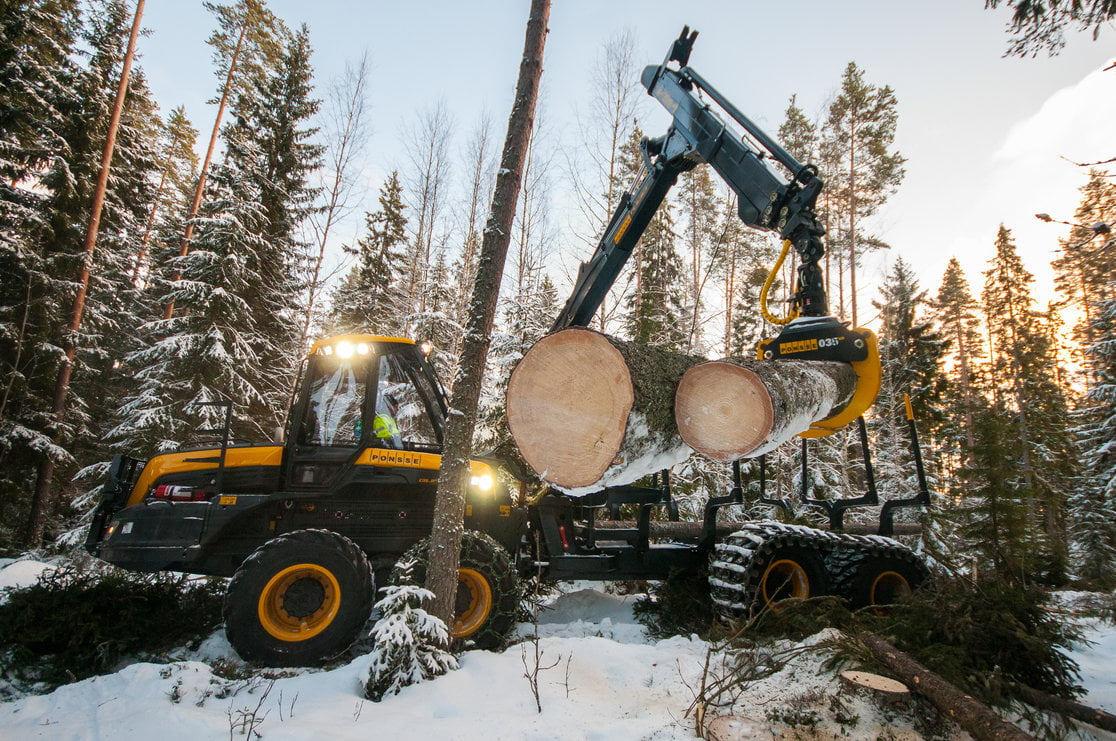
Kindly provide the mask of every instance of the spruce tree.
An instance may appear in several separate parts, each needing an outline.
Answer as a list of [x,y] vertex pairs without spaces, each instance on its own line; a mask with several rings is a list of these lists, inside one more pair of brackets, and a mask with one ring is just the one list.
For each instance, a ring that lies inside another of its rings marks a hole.
[[1116,581],[1116,298],[1097,305],[1091,333],[1097,338],[1087,351],[1095,376],[1095,381],[1088,394],[1087,405],[1080,414],[1082,421],[1076,430],[1082,458],[1082,478],[1070,499],[1076,559],[1081,577],[1096,588],[1110,588]]
[[1035,566],[1043,571],[1042,578],[1057,580],[1064,576],[1067,556],[1065,522],[1065,510],[1068,483],[1074,477],[1075,461],[1068,429],[1068,410],[1064,392],[1057,384],[1058,375],[1045,328],[1048,318],[1034,310],[1030,290],[1033,279],[1020,260],[1009,229],[1001,226],[996,239],[996,255],[986,273],[982,300],[990,343],[990,369],[995,379],[995,403],[1011,413],[1011,435],[1020,444],[1018,494],[1030,505],[1033,527],[1043,535],[1042,553],[1044,562]]
[[365,215],[365,234],[353,248],[346,247],[347,251],[356,255],[356,263],[346,275],[333,295],[329,321],[331,332],[362,332],[384,335],[400,335],[406,332],[406,315],[399,284],[399,267],[404,264],[406,256],[406,219],[398,172],[393,172],[381,188],[379,198],[380,210]]
[[233,105],[233,121],[225,128],[226,156],[210,177],[209,193],[197,218],[191,252],[170,261],[167,267],[182,278],[169,284],[165,300],[176,303],[174,317],[148,323],[149,344],[129,357],[127,365],[141,386],[123,405],[124,418],[113,433],[119,445],[164,449],[185,438],[196,426],[213,426],[218,412],[196,403],[223,400],[234,401],[234,434],[252,439],[269,438],[283,422],[300,331],[296,301],[301,294],[303,246],[298,227],[309,212],[314,194],[306,175],[317,165],[321,149],[308,141],[314,130],[307,125],[318,104],[311,97],[308,35],[305,29],[287,38],[277,67],[244,87]]
[[1091,227],[1096,223],[1116,224],[1116,184],[1110,182],[1105,172],[1091,168],[1087,183],[1080,189],[1081,201],[1074,214],[1076,224],[1066,238],[1059,241],[1061,253],[1052,263],[1055,273],[1055,283],[1067,306],[1076,309],[1080,318],[1073,328],[1073,336],[1083,353],[1075,357],[1083,367],[1086,388],[1092,385],[1095,375],[1090,369],[1092,357],[1084,353],[1097,339],[1094,335],[1099,304],[1116,297],[1116,252],[1093,240],[1096,234]]
[[980,335],[976,301],[973,297],[962,269],[956,258],[950,258],[934,303],[935,318],[943,334],[950,342],[945,358],[951,365],[951,372],[946,374],[947,391],[944,396],[944,417],[938,436],[943,457],[950,461],[952,468],[958,467],[970,454],[975,444],[974,413],[979,398],[974,377],[976,361],[982,356],[983,342]]
[[[934,432],[943,419],[942,405],[945,387],[939,368],[947,344],[925,317],[926,293],[921,290],[912,269],[901,258],[896,260],[881,287],[881,300],[873,303],[880,313],[882,323],[879,340],[882,371],[880,395],[874,409],[872,424],[876,441],[876,465],[880,474],[882,493],[891,496],[909,496],[917,487],[905,416],[904,396],[909,396],[913,413],[924,443],[934,438]],[[933,451],[924,445],[924,456],[932,461],[936,457]],[[896,486],[899,490],[887,491],[888,486]]]
[[685,280],[682,263],[676,249],[671,204],[664,202],[650,222],[639,243],[640,259],[638,269],[637,289],[628,297],[625,329],[628,336],[633,342],[682,351],[686,348],[688,338],[686,327],[691,318],[685,309],[682,288]]
[[0,542],[4,542],[26,507],[30,483],[40,462],[47,456],[60,463],[69,459],[69,452],[52,442],[50,406],[58,338],[58,320],[65,304],[46,244],[50,237],[53,194],[42,182],[70,156],[66,132],[81,103],[75,86],[81,72],[73,60],[78,38],[80,19],[76,0],[26,0],[0,5],[0,162],[0,376],[3,386],[0,395]]

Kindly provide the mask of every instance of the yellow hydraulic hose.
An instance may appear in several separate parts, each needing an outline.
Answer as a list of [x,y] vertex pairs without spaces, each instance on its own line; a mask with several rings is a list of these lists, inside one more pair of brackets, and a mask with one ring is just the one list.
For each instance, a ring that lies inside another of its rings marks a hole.
[[797,307],[793,308],[785,317],[778,317],[770,313],[768,306],[768,293],[792,245],[791,240],[785,240],[780,254],[768,275],[763,286],[759,297],[761,313],[765,320],[775,325],[784,325],[796,318],[798,314]]

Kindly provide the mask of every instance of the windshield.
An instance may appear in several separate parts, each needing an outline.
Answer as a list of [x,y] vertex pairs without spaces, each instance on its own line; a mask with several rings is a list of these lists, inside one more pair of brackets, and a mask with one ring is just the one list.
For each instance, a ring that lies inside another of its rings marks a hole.
[[315,375],[309,380],[308,399],[298,437],[298,444],[339,447],[355,447],[359,445],[362,434],[363,407],[367,392],[366,363],[360,362],[354,367],[354,359],[326,359],[313,366]]

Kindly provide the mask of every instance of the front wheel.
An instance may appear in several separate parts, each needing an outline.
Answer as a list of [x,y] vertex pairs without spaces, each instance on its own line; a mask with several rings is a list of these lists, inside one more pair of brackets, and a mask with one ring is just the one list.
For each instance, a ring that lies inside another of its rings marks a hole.
[[365,553],[348,538],[325,530],[301,530],[279,536],[261,546],[243,562],[230,581],[224,607],[226,630],[229,641],[243,659],[266,666],[300,666],[317,664],[343,651],[351,645],[370,615],[375,591],[371,567]]
[[[449,630],[452,638],[470,642],[478,649],[495,649],[503,645],[506,636],[514,624],[519,600],[518,580],[506,550],[490,537],[484,534],[470,531],[465,533],[462,540],[455,607],[455,618]],[[407,551],[397,564],[392,575],[392,583],[424,585],[429,561],[429,539],[424,539]]]

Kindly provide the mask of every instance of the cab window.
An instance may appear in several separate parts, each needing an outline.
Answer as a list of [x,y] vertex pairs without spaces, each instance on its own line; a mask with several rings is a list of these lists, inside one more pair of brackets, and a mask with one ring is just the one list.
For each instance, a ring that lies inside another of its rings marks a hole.
[[363,430],[362,413],[367,391],[365,365],[357,367],[349,360],[337,358],[322,362],[316,366],[316,373],[309,381],[308,399],[299,433],[298,443],[302,445],[341,447],[356,447],[360,442]]
[[403,355],[396,353],[381,356],[377,382],[377,395],[373,419],[372,444],[381,447],[410,450],[437,450],[441,441],[431,418],[426,399],[414,382],[414,375]]

